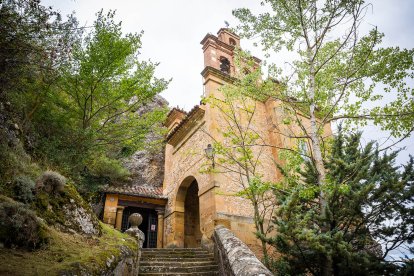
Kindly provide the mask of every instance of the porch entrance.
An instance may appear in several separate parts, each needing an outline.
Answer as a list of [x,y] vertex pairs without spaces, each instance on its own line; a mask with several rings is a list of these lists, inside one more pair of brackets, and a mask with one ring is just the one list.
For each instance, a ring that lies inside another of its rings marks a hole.
[[145,208],[126,206],[123,212],[121,232],[123,232],[129,228],[128,217],[133,213],[139,213],[143,219],[142,223],[139,228],[145,235],[145,240],[143,246],[145,248],[157,248],[157,236],[158,222],[156,210]]

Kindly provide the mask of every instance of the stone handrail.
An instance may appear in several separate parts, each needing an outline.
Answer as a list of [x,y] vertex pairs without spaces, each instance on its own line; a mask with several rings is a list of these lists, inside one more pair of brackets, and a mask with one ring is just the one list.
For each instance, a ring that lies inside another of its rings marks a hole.
[[128,221],[131,227],[125,231],[125,233],[137,239],[138,247],[138,251],[136,256],[134,260],[127,266],[123,265],[117,270],[115,269],[112,275],[119,276],[134,276],[138,275],[139,267],[139,263],[141,255],[141,250],[143,246],[143,243],[145,239],[145,235],[138,227],[142,222],[142,216],[138,213],[134,213],[129,216]]
[[239,276],[269,276],[273,275],[257,258],[253,252],[239,239],[228,229],[221,225],[217,225],[213,235],[215,246],[215,255],[219,265],[220,275]]

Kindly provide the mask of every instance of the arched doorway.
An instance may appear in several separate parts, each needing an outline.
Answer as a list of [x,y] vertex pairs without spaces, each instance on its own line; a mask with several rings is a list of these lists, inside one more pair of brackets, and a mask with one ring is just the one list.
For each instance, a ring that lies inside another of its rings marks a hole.
[[184,247],[189,248],[195,247],[199,247],[201,243],[201,237],[202,237],[200,229],[200,221],[199,204],[198,189],[198,185],[195,179],[188,188],[185,200],[184,209],[185,209],[184,216]]
[[202,234],[200,228],[200,211],[199,209],[198,184],[195,178],[191,176],[189,176],[182,182],[178,191],[176,201],[176,207],[181,207],[183,210],[183,219],[175,221],[176,223],[182,225],[176,225],[177,233],[183,231],[183,235],[177,235],[183,240],[178,240],[177,242],[186,248],[200,247],[201,243]]

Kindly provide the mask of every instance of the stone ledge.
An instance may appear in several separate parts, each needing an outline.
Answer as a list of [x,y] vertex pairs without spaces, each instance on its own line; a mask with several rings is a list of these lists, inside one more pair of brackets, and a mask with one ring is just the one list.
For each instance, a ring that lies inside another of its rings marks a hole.
[[215,256],[219,264],[220,275],[243,276],[269,276],[273,275],[257,258],[249,248],[229,230],[221,225],[217,225],[213,235],[215,246]]

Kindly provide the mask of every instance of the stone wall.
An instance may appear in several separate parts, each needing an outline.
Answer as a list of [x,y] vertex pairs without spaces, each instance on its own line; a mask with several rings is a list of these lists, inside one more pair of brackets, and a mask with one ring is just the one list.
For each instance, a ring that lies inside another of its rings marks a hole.
[[207,161],[204,153],[204,149],[211,141],[205,133],[205,126],[202,120],[196,123],[197,125],[183,138],[183,142],[175,146],[167,143],[166,148],[165,176],[164,181],[164,195],[168,197],[168,201],[165,213],[164,246],[173,246],[184,247],[184,220],[185,200],[187,193],[187,189],[194,180],[197,182],[199,200],[200,222],[200,227],[201,235],[211,236],[214,227],[215,201],[213,190],[211,186],[212,182],[209,174],[201,173],[200,169]]
[[251,276],[256,275],[264,276],[273,275],[257,258],[247,245],[246,245],[229,230],[222,225],[218,225],[215,229],[213,237],[215,246],[215,257],[219,265],[219,275],[234,276],[232,275],[243,276]]

